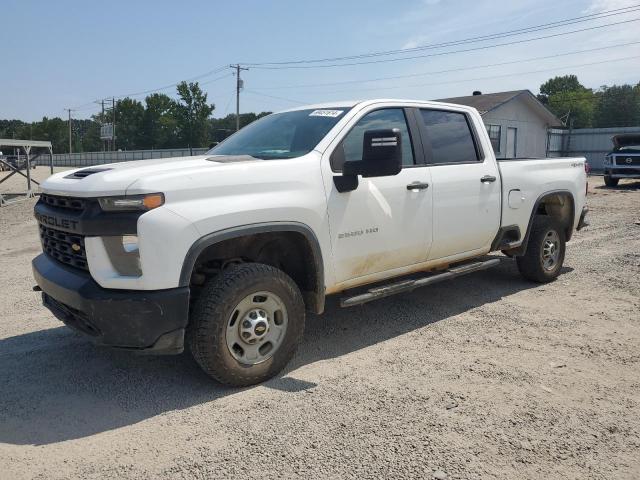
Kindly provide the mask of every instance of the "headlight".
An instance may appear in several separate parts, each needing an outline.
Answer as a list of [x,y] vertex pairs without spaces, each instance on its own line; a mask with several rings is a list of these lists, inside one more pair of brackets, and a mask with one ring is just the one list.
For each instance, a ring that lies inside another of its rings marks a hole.
[[154,194],[137,195],[113,197],[103,197],[98,199],[102,210],[105,211],[147,211],[158,207],[164,204],[164,195],[161,193],[152,193]]

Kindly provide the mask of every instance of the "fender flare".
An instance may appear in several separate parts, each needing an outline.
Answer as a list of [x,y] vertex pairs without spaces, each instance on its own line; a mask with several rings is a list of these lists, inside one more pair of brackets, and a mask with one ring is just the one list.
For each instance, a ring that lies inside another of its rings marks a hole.
[[546,197],[559,194],[566,195],[571,199],[571,223],[569,226],[568,232],[566,236],[566,241],[570,240],[572,234],[575,221],[575,199],[573,195],[569,190],[560,189],[556,190],[546,191],[539,196],[536,201],[531,212],[529,221],[526,232],[521,245],[513,250],[513,254],[516,256],[524,255],[526,252],[531,231],[534,217],[540,205]]
[[265,222],[243,225],[222,230],[205,235],[194,242],[186,254],[180,274],[179,286],[189,286],[191,275],[197,259],[205,249],[219,242],[248,235],[275,232],[294,232],[302,234],[307,240],[312,252],[316,273],[316,283],[317,287],[314,300],[315,306],[314,311],[319,314],[324,310],[325,297],[324,268],[322,253],[320,244],[315,233],[308,225],[298,222]]

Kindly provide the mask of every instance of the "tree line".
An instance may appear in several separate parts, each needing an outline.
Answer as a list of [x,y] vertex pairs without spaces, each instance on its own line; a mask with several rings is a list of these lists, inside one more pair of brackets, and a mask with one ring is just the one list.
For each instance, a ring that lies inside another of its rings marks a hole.
[[[221,118],[211,118],[216,106],[207,102],[207,94],[202,91],[198,83],[181,82],[177,87],[177,99],[164,94],[156,93],[147,96],[142,102],[128,97],[117,100],[115,104],[116,148],[123,150],[158,149],[193,147],[206,147],[222,140],[234,132],[236,127],[235,114],[231,114]],[[67,120],[57,117],[52,118],[44,117],[41,121],[31,122],[24,122],[20,120],[0,120],[0,138],[15,138],[51,141],[55,153],[67,153],[69,149],[69,129]],[[112,123],[113,113],[109,108],[104,114],[100,112],[89,119],[72,119],[72,152],[103,151],[104,145],[100,137],[101,123]],[[271,112],[240,114],[240,127],[244,126]]]
[[567,127],[580,128],[599,128],[640,126],[640,83],[633,85],[628,84],[609,86],[603,86],[598,89],[588,88],[581,84],[576,75],[567,75],[552,78],[540,86],[540,93],[537,98],[563,121]]
[[[235,115],[231,114],[221,118],[211,118],[216,106],[207,102],[207,94],[202,91],[198,83],[181,82],[177,87],[177,99],[158,93],[148,95],[143,102],[128,97],[118,100],[115,105],[116,133],[116,148],[124,150],[206,147],[224,139],[235,131]],[[569,127],[578,128],[621,127],[640,126],[640,84],[605,86],[595,89],[588,88],[581,84],[575,74],[551,78],[540,86],[539,99]],[[45,117],[40,121],[30,123],[17,120],[0,120],[0,138],[16,138],[51,141],[55,152],[66,153],[69,148],[68,123],[66,119]],[[88,119],[73,119],[72,124],[72,148],[74,152],[102,151],[104,146],[100,136],[100,125],[112,121],[112,112],[108,111],[103,116],[102,111]],[[271,112],[240,114],[241,127]]]

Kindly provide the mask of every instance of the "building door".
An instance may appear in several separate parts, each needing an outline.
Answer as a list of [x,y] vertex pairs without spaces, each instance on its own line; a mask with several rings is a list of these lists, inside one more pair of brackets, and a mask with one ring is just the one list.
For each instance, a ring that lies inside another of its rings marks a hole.
[[507,127],[507,135],[506,158],[517,158],[517,128],[511,127]]

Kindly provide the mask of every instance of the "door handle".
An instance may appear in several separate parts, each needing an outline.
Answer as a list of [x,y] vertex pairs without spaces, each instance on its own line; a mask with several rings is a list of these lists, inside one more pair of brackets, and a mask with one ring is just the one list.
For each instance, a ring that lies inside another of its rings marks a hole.
[[428,183],[418,182],[416,181],[406,186],[407,190],[411,191],[418,190],[423,190],[428,189],[429,185]]
[[479,180],[483,183],[491,183],[496,181],[496,177],[491,175],[485,175]]

